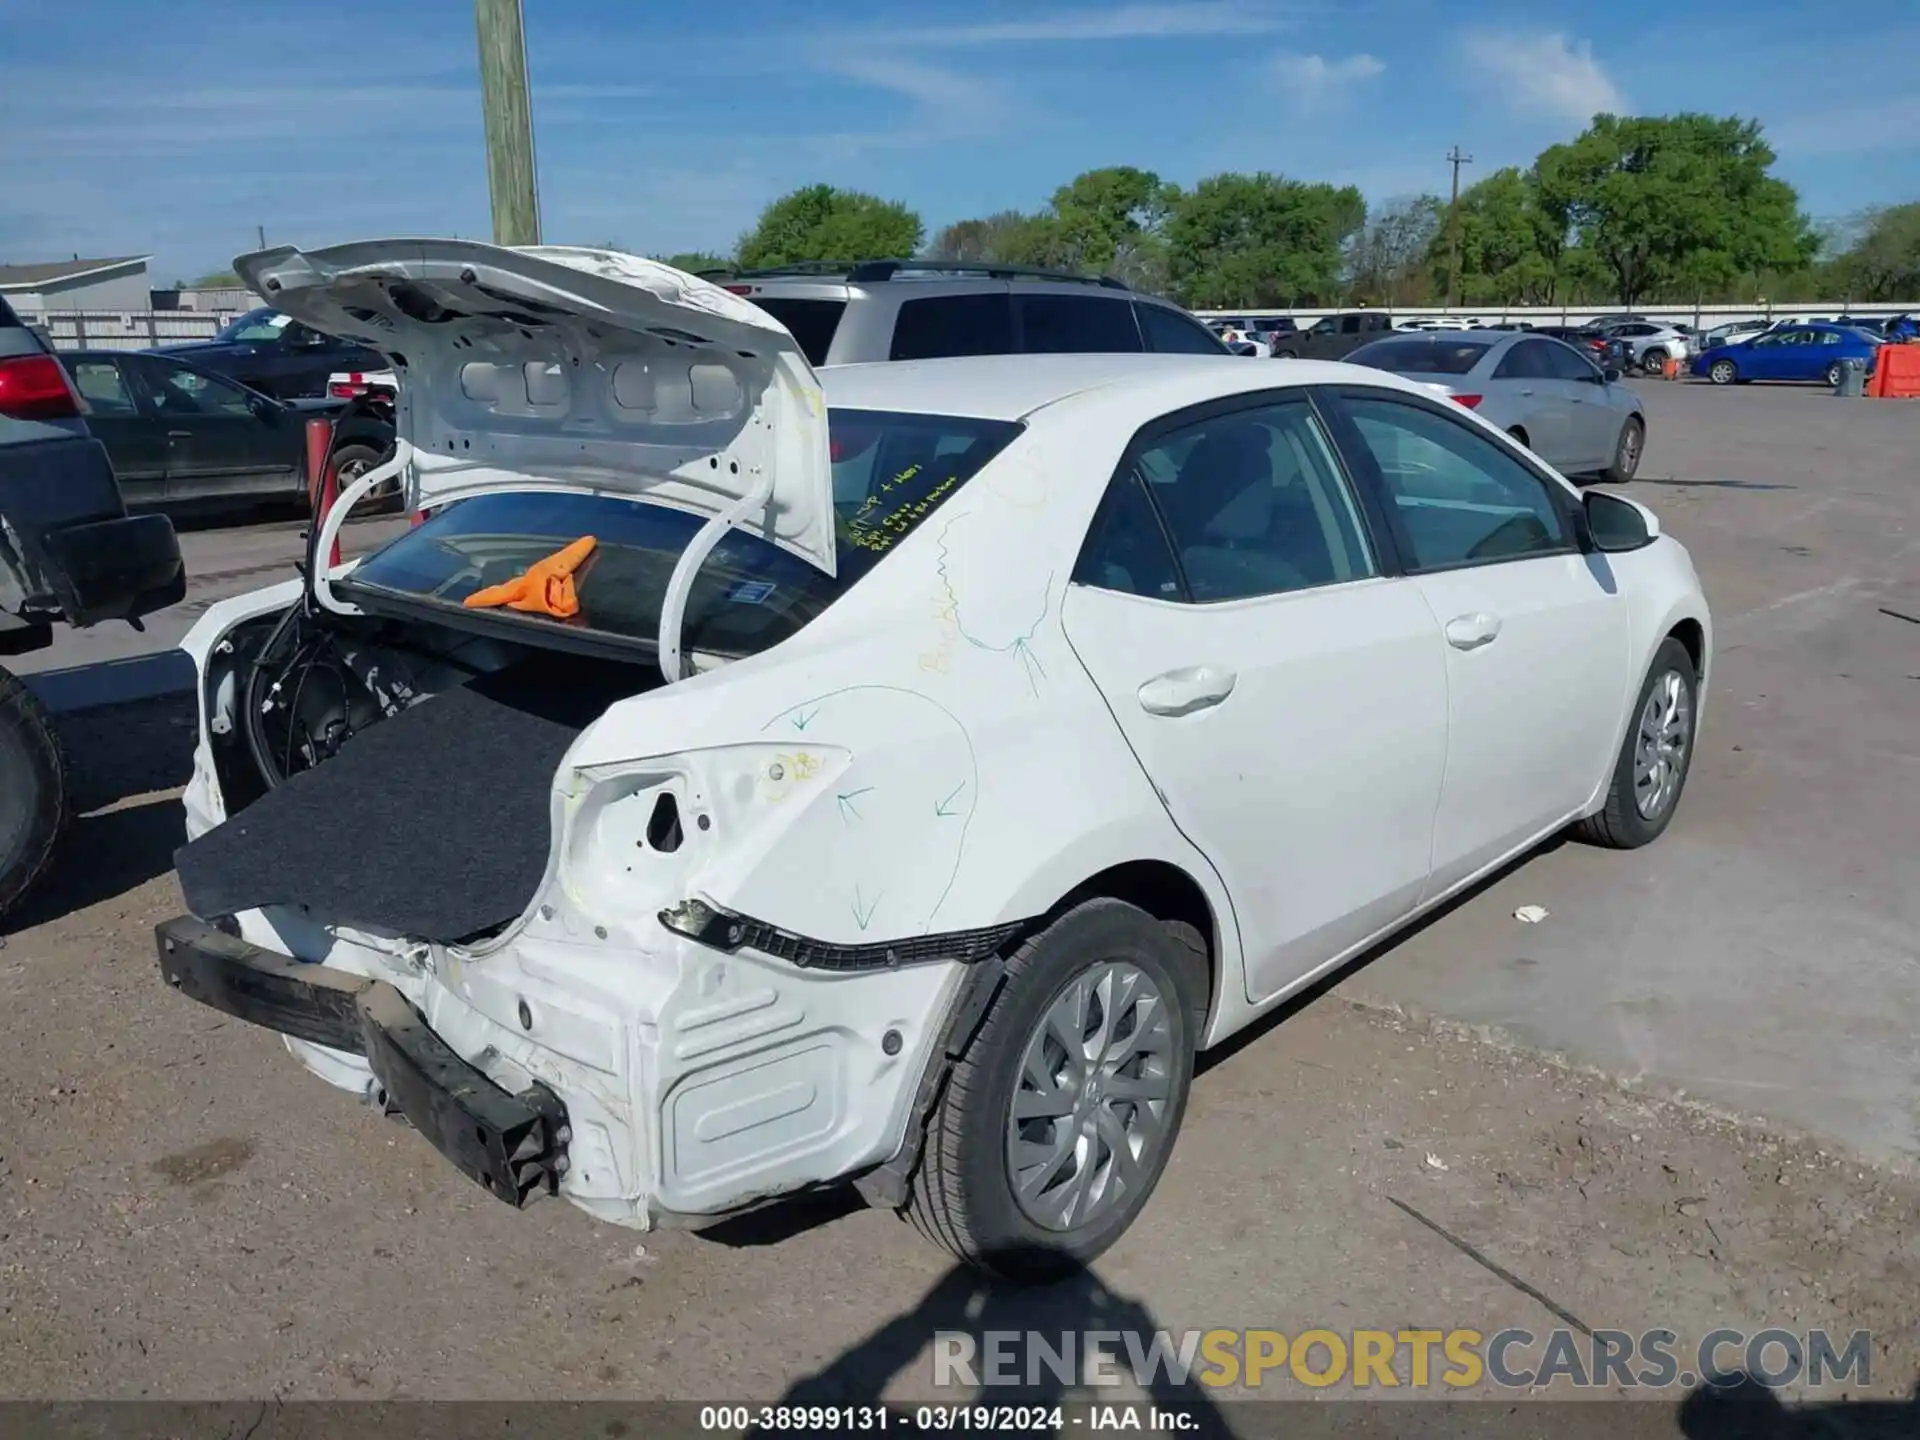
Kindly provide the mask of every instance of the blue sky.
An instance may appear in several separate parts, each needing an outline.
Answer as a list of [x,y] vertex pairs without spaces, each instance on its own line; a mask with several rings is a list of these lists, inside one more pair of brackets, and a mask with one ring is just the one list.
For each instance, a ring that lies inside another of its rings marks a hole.
[[[1264,170],[1358,185],[1372,200],[1445,187],[1452,144],[1475,156],[1467,181],[1577,132],[1594,110],[1737,112],[1763,121],[1810,213],[1826,218],[1920,194],[1920,5],[1834,6],[1809,0],[1611,0],[1606,5],[1539,0],[1184,0],[1168,3],[789,4],[762,0],[525,0],[544,228],[550,242],[618,244],[645,254],[730,246],[766,201],[798,184],[826,181],[909,201],[933,228],[957,218],[1040,204],[1057,184],[1092,166],[1133,163],[1185,184],[1220,169]],[[472,0],[0,0],[0,262],[151,252],[159,282],[219,267],[256,240],[309,245],[373,234],[488,233]]]

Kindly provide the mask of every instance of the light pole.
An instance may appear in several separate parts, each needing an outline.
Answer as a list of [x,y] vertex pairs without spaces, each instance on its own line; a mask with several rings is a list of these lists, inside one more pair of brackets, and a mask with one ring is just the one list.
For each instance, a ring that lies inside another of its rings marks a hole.
[[1454,308],[1459,284],[1461,264],[1461,236],[1458,211],[1460,170],[1463,165],[1472,163],[1473,157],[1463,154],[1456,144],[1446,157],[1452,168],[1452,179],[1449,221],[1452,239],[1452,257],[1446,306],[1449,312]]

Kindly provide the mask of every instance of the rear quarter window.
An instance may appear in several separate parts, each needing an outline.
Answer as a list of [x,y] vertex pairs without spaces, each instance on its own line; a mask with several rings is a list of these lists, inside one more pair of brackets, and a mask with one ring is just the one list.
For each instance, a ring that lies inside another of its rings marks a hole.
[[790,331],[810,364],[816,366],[825,364],[841,319],[846,308],[846,302],[834,299],[763,297],[753,301]]
[[1144,349],[1131,302],[1123,299],[1076,295],[1027,295],[1018,298],[1022,325],[1022,348],[1028,353],[1133,353]]

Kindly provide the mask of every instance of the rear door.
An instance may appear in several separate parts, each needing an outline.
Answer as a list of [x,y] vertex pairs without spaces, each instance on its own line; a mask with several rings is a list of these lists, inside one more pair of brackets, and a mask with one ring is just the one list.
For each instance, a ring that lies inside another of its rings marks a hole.
[[1342,390],[1334,403],[1339,443],[1351,466],[1384,502],[1400,554],[1443,639],[1447,678],[1449,737],[1444,786],[1435,821],[1433,894],[1483,870],[1576,813],[1593,794],[1610,761],[1626,698],[1629,636],[1626,602],[1602,555],[1584,555],[1576,542],[1574,496],[1471,423],[1417,396],[1356,388]]
[[1016,341],[1022,353],[1133,353],[1145,349],[1131,300],[1119,294],[1036,292],[1015,294]]
[[1002,283],[994,288],[958,295],[918,297],[902,300],[897,310],[888,358],[896,361],[1014,353],[1016,333],[1010,289]]
[[1499,419],[1510,430],[1516,423],[1524,429],[1530,449],[1553,465],[1565,468],[1573,452],[1572,400],[1567,386],[1553,372],[1545,341],[1523,340],[1512,345],[1497,365],[1493,377],[1507,393],[1510,408]]
[[124,503],[131,505],[153,505],[164,498],[167,450],[164,427],[150,406],[144,405],[122,371],[123,357],[91,355],[61,357],[87,407],[89,429],[106,446]]
[[1245,951],[1247,996],[1256,1003],[1279,992],[1407,914],[1424,890],[1445,756],[1446,686],[1443,647],[1427,605],[1412,582],[1385,573],[1365,519],[1312,404],[1298,389],[1241,397],[1166,417],[1138,434],[1125,457],[1086,541],[1062,610],[1066,634],[1178,826],[1217,869],[1232,896]]
[[297,429],[262,418],[258,401],[239,385],[158,356],[134,355],[124,362],[135,374],[162,427],[167,443],[166,499],[175,502],[258,496],[296,489],[300,446]]

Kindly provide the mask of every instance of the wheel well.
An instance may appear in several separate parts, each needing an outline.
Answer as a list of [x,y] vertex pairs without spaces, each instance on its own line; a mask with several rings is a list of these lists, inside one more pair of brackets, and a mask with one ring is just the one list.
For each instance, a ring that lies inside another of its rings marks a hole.
[[1696,679],[1703,677],[1706,659],[1704,630],[1698,621],[1689,619],[1678,622],[1669,633],[1670,638],[1677,640],[1687,652],[1694,668]]
[[1203,947],[1205,996],[1202,1015],[1211,1016],[1215,988],[1218,982],[1219,954],[1217,923],[1208,900],[1197,882],[1180,868],[1168,862],[1145,860],[1121,864],[1095,875],[1061,898],[1048,914],[1048,920],[1089,899],[1100,897],[1118,899],[1134,905],[1161,921],[1192,926]]
[[1517,440],[1524,446],[1530,446],[1530,441],[1524,426],[1517,425],[1509,428],[1508,434]]

